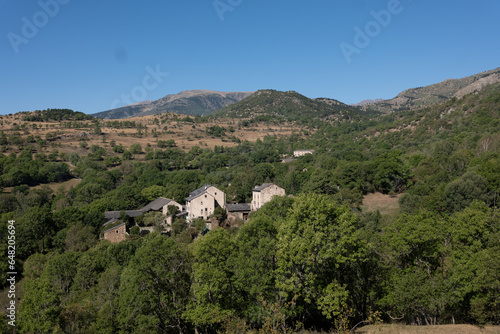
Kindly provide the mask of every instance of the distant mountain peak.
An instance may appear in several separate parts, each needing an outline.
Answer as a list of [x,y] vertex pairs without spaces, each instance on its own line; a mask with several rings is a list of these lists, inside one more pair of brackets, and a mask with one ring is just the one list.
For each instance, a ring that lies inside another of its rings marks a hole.
[[209,90],[197,89],[199,90],[187,90],[174,94],[170,94],[154,101],[144,101],[94,114],[95,117],[106,119],[117,119],[133,117],[137,117],[169,112],[192,115],[206,115],[226,106],[237,102],[253,94],[253,92],[221,92]]
[[370,104],[380,102],[385,100],[381,99],[367,99],[360,102],[353,104],[350,105],[355,106],[364,106]]

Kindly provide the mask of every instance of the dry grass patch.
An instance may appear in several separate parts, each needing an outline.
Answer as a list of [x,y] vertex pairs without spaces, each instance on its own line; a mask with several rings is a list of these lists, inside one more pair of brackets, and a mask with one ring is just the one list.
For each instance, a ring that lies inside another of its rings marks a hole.
[[366,326],[356,330],[355,333],[360,334],[433,334],[493,334],[500,333],[500,326],[486,326],[485,328],[469,325],[449,325],[427,326],[412,326],[392,324],[390,325],[374,325]]
[[[267,136],[289,136],[294,132],[300,135],[304,131],[311,132],[311,130],[297,125],[292,122],[284,122],[278,125],[264,122],[254,123],[247,127],[238,126],[245,119],[223,119],[211,120],[205,123],[195,123],[182,121],[185,115],[161,114],[148,116],[115,120],[121,122],[130,121],[142,126],[140,136],[138,128],[118,128],[106,127],[105,123],[116,121],[111,119],[101,120],[100,124],[102,135],[94,135],[92,127],[73,128],[61,127],[61,123],[53,121],[47,122],[25,122],[20,115],[0,116],[1,123],[0,128],[8,136],[15,132],[14,125],[27,124],[26,128],[17,131],[23,139],[30,135],[39,136],[44,140],[49,133],[56,133],[58,138],[48,143],[47,147],[41,150],[48,153],[55,148],[60,152],[69,153],[75,152],[84,156],[88,152],[80,147],[80,142],[85,141],[89,146],[96,145],[106,148],[109,155],[114,155],[109,145],[110,141],[114,140],[117,145],[121,144],[127,148],[134,144],[140,144],[144,150],[148,143],[155,149],[158,140],[174,140],[179,148],[188,151],[194,146],[212,149],[216,146],[232,147],[239,144],[232,140],[236,138],[240,140],[254,142]],[[221,138],[209,135],[205,130],[215,125],[226,128],[226,136]],[[154,123],[155,118],[166,121],[159,125]],[[91,121],[71,121],[74,123],[91,124]],[[234,132],[228,131],[231,126]],[[36,124],[36,128],[31,127]]]
[[40,188],[43,186],[47,186],[52,190],[55,192],[59,189],[62,188],[67,192],[71,187],[75,187],[82,182],[82,179],[76,178],[74,178],[63,182],[55,183],[51,183],[40,185],[33,187],[34,189]]
[[[71,187],[75,187],[82,182],[82,179],[76,178],[74,178],[63,182],[53,183],[42,184],[35,186],[29,188],[32,189],[39,189],[45,186],[48,186],[51,190],[55,192],[61,188],[65,191],[69,191]],[[3,189],[4,194],[5,193],[11,193],[14,188],[15,187],[7,187]]]
[[365,212],[374,212],[378,210],[381,214],[388,215],[394,215],[398,213],[400,208],[398,201],[402,194],[395,196],[391,196],[380,193],[376,193],[372,194],[364,195],[363,202],[361,209]]

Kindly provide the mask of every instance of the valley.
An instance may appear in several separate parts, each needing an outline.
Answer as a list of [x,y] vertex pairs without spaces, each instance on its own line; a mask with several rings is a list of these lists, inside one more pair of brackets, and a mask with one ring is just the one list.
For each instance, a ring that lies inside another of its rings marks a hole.
[[[494,334],[499,324],[498,290],[500,223],[497,213],[500,189],[500,83],[490,83],[458,97],[453,94],[422,106],[391,107],[391,111],[369,109],[370,103],[357,108],[329,98],[310,99],[294,91],[262,90],[205,116],[167,113],[116,119],[100,119],[67,109],[51,109],[0,116],[0,216],[0,232],[7,241],[8,222],[15,222],[17,248],[14,269],[21,273],[19,317],[22,321],[20,332],[29,333],[44,328],[69,332],[76,327],[86,332],[155,331],[158,321],[179,326],[183,332],[227,333],[349,331],[357,324],[356,333],[389,332],[452,332],[475,333],[480,326]],[[260,210],[250,210],[260,191],[271,185],[287,196],[268,197]],[[433,88],[423,87],[419,94],[435,94]],[[0,263],[8,263],[7,252],[2,252]],[[217,197],[217,204],[209,202],[208,195]],[[202,209],[190,203],[196,199]],[[454,85],[457,92],[465,85]]]

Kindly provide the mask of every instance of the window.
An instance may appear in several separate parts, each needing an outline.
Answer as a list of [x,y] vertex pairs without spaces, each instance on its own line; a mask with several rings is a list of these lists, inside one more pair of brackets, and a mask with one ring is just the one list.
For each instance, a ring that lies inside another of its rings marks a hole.
[[207,198],[207,195],[205,193],[205,198]]

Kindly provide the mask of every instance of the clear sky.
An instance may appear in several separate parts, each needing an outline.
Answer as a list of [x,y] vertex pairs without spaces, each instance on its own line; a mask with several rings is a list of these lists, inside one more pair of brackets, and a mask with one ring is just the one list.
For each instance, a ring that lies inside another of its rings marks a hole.
[[496,0],[309,0],[142,0],[0,0],[0,114],[49,108],[68,108],[88,113],[94,113],[141,100],[151,100],[185,90],[204,89],[223,91],[252,91],[260,89],[293,90],[309,97],[329,97],[348,103],[355,103],[364,99],[391,98],[404,89],[432,84],[450,78],[458,78],[500,67],[500,1]]

